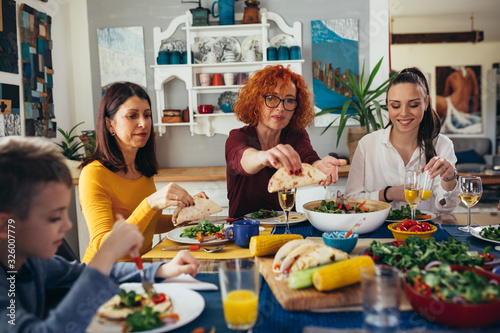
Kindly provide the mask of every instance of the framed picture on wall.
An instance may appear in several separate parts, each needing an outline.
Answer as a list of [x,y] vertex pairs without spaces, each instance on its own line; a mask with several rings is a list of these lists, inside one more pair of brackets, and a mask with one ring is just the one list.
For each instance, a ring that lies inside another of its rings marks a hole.
[[442,128],[442,133],[447,134],[481,134],[483,131],[481,105],[481,66],[444,66],[442,67],[436,67],[436,110],[441,118]]

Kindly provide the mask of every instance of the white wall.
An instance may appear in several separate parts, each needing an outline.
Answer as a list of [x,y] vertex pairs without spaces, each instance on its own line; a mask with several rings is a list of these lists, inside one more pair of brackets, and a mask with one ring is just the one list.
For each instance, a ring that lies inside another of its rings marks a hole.
[[431,98],[435,99],[436,92],[435,71],[435,66],[474,65],[481,65],[481,102],[483,114],[483,125],[485,129],[483,136],[489,137],[494,144],[495,134],[495,106],[487,103],[487,95],[495,93],[487,84],[487,72],[492,68],[492,64],[500,62],[500,42],[481,42],[476,44],[468,43],[417,44],[409,44],[391,45],[391,51],[392,69],[396,70],[400,70],[406,67],[414,66],[418,67],[424,72],[430,74],[430,82]]

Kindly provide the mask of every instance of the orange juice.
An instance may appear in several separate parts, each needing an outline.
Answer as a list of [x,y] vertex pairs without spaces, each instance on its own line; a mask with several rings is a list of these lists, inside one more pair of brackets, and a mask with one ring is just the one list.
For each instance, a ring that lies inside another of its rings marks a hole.
[[426,200],[426,201],[430,200],[432,192],[431,190],[424,190],[422,193],[422,200]]
[[228,324],[231,325],[251,328],[256,321],[258,312],[258,298],[257,294],[249,290],[234,290],[229,293],[223,301],[223,306],[225,319]]

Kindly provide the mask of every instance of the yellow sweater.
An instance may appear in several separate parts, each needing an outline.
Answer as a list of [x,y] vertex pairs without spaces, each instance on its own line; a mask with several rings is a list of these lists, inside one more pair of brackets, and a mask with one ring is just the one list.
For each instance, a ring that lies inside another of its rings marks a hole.
[[116,174],[105,167],[101,163],[94,161],[83,168],[79,180],[79,190],[81,207],[90,233],[90,242],[83,259],[84,264],[90,262],[103,242],[108,236],[115,222],[118,213],[124,217],[128,223],[135,224],[144,235],[144,243],[140,250],[141,256],[152,248],[152,241],[156,226],[159,220],[164,220],[171,221],[171,215],[161,215],[161,211],[155,211],[148,204],[146,198],[156,191],[154,180],[144,176],[137,180],[128,180]]

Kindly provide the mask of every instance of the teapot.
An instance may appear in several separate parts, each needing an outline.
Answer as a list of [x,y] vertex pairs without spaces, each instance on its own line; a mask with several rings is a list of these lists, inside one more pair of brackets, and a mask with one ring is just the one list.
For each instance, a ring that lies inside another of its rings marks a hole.
[[217,63],[217,58],[216,54],[212,51],[210,51],[202,58],[202,62],[206,64],[212,64]]

